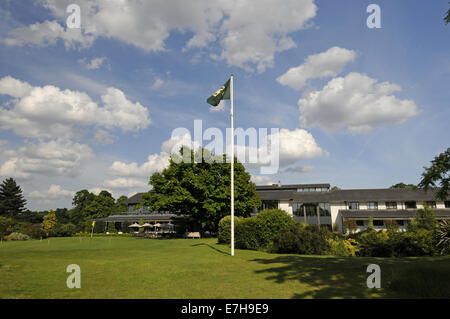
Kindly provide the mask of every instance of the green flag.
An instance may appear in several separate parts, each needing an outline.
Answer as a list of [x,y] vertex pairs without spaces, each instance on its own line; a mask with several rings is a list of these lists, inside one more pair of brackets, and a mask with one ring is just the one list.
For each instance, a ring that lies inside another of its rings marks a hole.
[[225,84],[210,97],[207,99],[207,103],[211,104],[213,106],[217,106],[220,102],[222,100],[226,99],[230,99],[230,80],[228,80]]

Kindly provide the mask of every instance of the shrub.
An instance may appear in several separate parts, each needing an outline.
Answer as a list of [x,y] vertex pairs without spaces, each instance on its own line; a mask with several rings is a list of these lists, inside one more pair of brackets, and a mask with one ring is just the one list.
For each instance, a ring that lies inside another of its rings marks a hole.
[[296,222],[295,224],[274,236],[273,241],[272,251],[279,253],[287,253],[310,254],[324,254],[330,249],[324,232],[319,230],[315,227],[316,231],[314,231],[308,226]]
[[346,219],[343,223],[344,228],[346,232],[350,233],[350,234],[356,231],[358,227],[355,220]]
[[71,223],[66,223],[68,224],[56,224],[54,228],[52,234],[55,237],[69,237],[73,236],[76,232],[76,226]]
[[435,252],[433,231],[428,230],[424,229],[420,229],[414,232],[410,231],[402,233],[396,233],[391,235],[389,242],[392,248],[393,254],[396,256],[416,256],[433,255]]
[[393,255],[393,251],[391,246],[389,242],[389,238],[386,232],[382,231],[369,230],[361,234],[358,241],[359,251],[359,255],[363,256],[374,257],[389,257]]
[[450,223],[446,220],[442,220],[439,224],[436,233],[437,241],[437,245],[436,245],[439,250],[440,254],[446,254],[450,253]]
[[14,232],[9,235],[5,237],[5,239],[10,240],[15,240],[19,241],[28,240],[30,239],[30,236],[21,233],[15,232]]
[[245,218],[241,220],[235,229],[235,248],[257,250],[264,247],[263,242],[259,236],[259,232],[257,230],[259,226],[257,219],[254,217]]
[[[108,224],[108,228],[107,228],[109,233],[116,233],[117,231],[115,226],[115,222],[109,222]],[[144,230],[143,228],[139,228],[142,229],[143,232]],[[140,224],[143,225],[143,224],[144,223]]]
[[356,241],[352,239],[335,239],[329,238],[327,241],[329,245],[329,248],[328,253],[335,256],[355,256],[355,252]]
[[288,229],[297,222],[286,212],[282,210],[278,209],[271,209],[269,210],[263,210],[255,217],[256,221],[256,230],[259,243],[260,247],[266,247],[280,231]]
[[34,239],[46,238],[46,232],[41,228],[39,228],[30,226],[24,229],[24,233]]
[[[222,244],[230,244],[231,240],[231,216],[227,216],[223,217],[219,222],[218,227],[218,242]],[[241,222],[242,218],[235,216],[234,219],[234,223],[235,229],[236,231],[236,226]]]
[[15,223],[13,219],[12,218],[8,218],[1,216],[0,217],[0,237],[3,237],[9,234],[14,231],[14,227]]

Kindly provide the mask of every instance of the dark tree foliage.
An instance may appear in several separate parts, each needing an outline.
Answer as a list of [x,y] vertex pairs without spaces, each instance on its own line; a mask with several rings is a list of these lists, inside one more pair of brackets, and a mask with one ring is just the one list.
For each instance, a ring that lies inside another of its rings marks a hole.
[[[428,190],[433,187],[440,187],[436,195],[437,198],[443,200],[447,199],[449,190],[450,177],[449,173],[450,169],[450,147],[446,151],[440,154],[434,158],[431,162],[432,165],[429,167],[424,167],[425,170],[422,174],[422,179],[418,185],[418,187]],[[436,185],[438,182],[438,186]]]
[[9,178],[4,180],[0,186],[0,215],[7,217],[15,217],[24,212],[25,210],[26,201],[23,196],[22,189],[18,186],[13,178]]
[[[447,14],[444,18],[444,20],[446,23],[447,25],[450,21],[450,8],[447,12]],[[450,2],[449,3],[450,5]]]
[[[206,149],[200,149],[195,153],[191,149],[182,148],[178,155],[173,155],[170,160],[170,166],[160,173],[156,173],[151,176],[149,184],[153,185],[153,192],[143,195],[143,201],[140,205],[148,205],[150,210],[159,211],[169,211],[179,215],[186,215],[204,231],[217,231],[219,221],[225,216],[230,214],[230,172],[231,164],[225,162],[225,155],[220,157],[213,155]],[[256,192],[256,185],[250,181],[250,174],[246,172],[244,166],[235,159],[234,174],[235,216],[248,217],[254,209],[260,206],[260,199]]]
[[413,184],[406,184],[402,182],[396,184],[391,186],[390,189],[404,189],[408,188],[413,189],[417,189],[417,186]]

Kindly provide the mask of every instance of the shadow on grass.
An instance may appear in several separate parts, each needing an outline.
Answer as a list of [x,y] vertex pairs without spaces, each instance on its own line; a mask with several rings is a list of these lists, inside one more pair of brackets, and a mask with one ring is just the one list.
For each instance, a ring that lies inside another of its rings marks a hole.
[[201,246],[207,246],[212,249],[222,254],[229,255],[230,255],[230,253],[223,251],[209,244],[205,243],[200,243],[191,245],[192,247]]
[[393,263],[402,263],[406,264],[412,262],[407,260],[398,261],[386,259],[382,260],[353,257],[331,257],[297,256],[287,255],[269,259],[254,259],[250,261],[266,265],[273,265],[265,269],[254,271],[258,273],[268,274],[266,278],[278,284],[282,284],[288,281],[296,281],[307,286],[305,292],[299,292],[290,297],[294,299],[309,298],[364,298],[383,297],[387,298],[385,289],[369,289],[366,284],[367,277],[371,274],[366,272],[368,265],[372,263],[379,264],[382,270],[382,288],[387,285],[388,278],[383,278],[383,270],[387,270],[391,268]]

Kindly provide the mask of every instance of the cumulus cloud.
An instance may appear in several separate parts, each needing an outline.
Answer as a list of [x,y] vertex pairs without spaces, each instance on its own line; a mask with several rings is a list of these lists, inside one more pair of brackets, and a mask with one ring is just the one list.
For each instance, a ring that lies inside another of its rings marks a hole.
[[109,188],[118,189],[137,188],[135,187],[142,188],[148,187],[148,183],[147,182],[137,179],[129,178],[121,178],[112,179],[106,180],[104,182],[104,186]]
[[96,131],[94,135],[94,140],[95,144],[100,145],[109,145],[113,143],[114,141],[114,137],[107,131],[100,129]]
[[119,161],[114,161],[109,170],[110,174],[123,177],[145,177],[147,178],[155,172],[159,172],[168,167],[171,154],[176,154],[181,147],[184,146],[195,149],[199,147],[198,143],[192,141],[190,134],[183,134],[185,135],[176,136],[162,143],[161,152],[158,154],[153,154],[149,155],[146,162],[140,165],[136,162],[126,163]]
[[280,84],[288,86],[296,90],[300,90],[303,89],[309,79],[332,77],[338,75],[343,69],[346,64],[354,60],[356,56],[356,52],[351,50],[346,49],[335,46],[321,53],[308,56],[303,64],[299,66],[291,68],[284,74],[277,78],[277,80]]
[[30,44],[38,46],[54,45],[60,38],[62,40],[66,48],[66,49],[78,47],[81,48],[86,48],[92,45],[95,38],[93,35],[83,33],[81,29],[74,29],[64,28],[61,24],[56,21],[47,21],[49,20],[39,23],[32,24],[26,27],[16,28],[10,32],[11,37],[5,38],[4,43],[8,45],[13,45],[22,46],[25,44]]
[[10,150],[8,158],[0,165],[0,176],[9,176],[24,180],[32,179],[34,175],[55,176],[65,176],[74,177],[79,173],[82,165],[88,159],[93,157],[92,150],[86,145],[75,143],[68,141],[55,140],[47,142],[29,143],[17,150]]
[[145,128],[150,124],[148,110],[138,102],[134,103],[128,99],[121,90],[111,87],[101,97],[103,104],[99,105],[91,99],[89,95],[83,92],[66,90],[50,85],[39,87],[33,87],[27,83],[8,76],[0,79],[0,94],[12,96],[16,98],[8,102],[13,104],[13,108],[0,107],[0,129],[12,129],[16,134],[27,137],[40,138],[47,138],[62,137],[71,138],[74,134],[73,129],[75,125],[83,126],[98,125],[109,129],[117,127],[125,131],[133,131]]
[[41,0],[40,3],[50,10],[56,20],[32,25],[12,30],[9,37],[4,42],[10,45],[21,45],[28,43],[41,46],[54,44],[60,38],[67,48],[89,46],[97,37],[112,38],[137,47],[149,52],[165,51],[165,42],[173,31],[189,32],[193,34],[184,47],[184,51],[199,48],[208,50],[213,42],[218,42],[220,48],[218,52],[211,48],[215,58],[226,61],[230,66],[237,66],[250,70],[255,67],[260,72],[273,65],[274,54],[296,46],[289,34],[305,28],[310,20],[315,17],[317,10],[314,0],[284,0],[283,5],[271,0],[259,0],[257,6],[252,0],[220,0],[211,2],[207,0],[191,0],[187,6],[185,1],[179,0],[166,1],[162,0],[135,1],[131,0],[116,1],[106,0],[93,1],[80,0],[76,3],[81,6],[82,20],[81,29],[64,29],[61,24],[67,19],[66,7],[73,1],[69,0]]
[[30,192],[28,196],[32,198],[50,200],[55,200],[60,199],[65,197],[69,197],[71,198],[75,195],[75,191],[66,190],[61,187],[60,185],[56,185],[52,184],[49,188],[48,190],[40,191],[37,190]]
[[301,125],[306,127],[317,126],[331,132],[342,130],[352,133],[366,133],[371,131],[377,126],[384,124],[399,124],[420,113],[413,100],[400,99],[394,96],[393,93],[402,89],[399,85],[386,82],[379,83],[374,79],[359,73],[351,73],[344,77],[338,77],[329,81],[322,90],[310,92],[304,95],[298,102],[299,109],[301,114],[300,119]]

